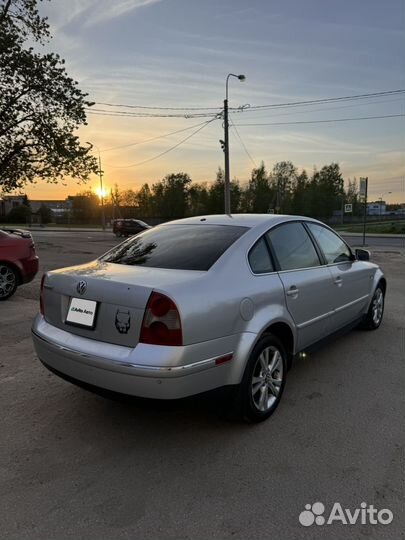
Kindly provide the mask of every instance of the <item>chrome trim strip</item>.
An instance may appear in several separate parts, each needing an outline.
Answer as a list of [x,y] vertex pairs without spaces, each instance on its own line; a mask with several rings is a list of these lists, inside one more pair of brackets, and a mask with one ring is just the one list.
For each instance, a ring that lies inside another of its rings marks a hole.
[[342,311],[347,308],[351,307],[357,303],[361,302],[369,298],[370,295],[365,295],[355,300],[346,304],[326,313],[309,320],[297,325],[297,328],[300,329],[304,328],[312,324]]
[[188,364],[177,366],[170,367],[162,366],[152,366],[141,364],[133,364],[126,362],[118,362],[116,363],[122,366],[160,372],[180,372],[186,370],[207,366],[210,367],[211,363],[214,368],[216,360],[226,356],[234,354],[230,352],[218,356]]
[[[179,374],[179,376],[187,374],[190,372],[196,372],[216,366],[216,360],[228,355],[233,355],[233,351],[228,352],[211,358],[183,365],[170,367],[168,366],[153,366],[142,364],[137,364],[121,361],[112,361],[105,357],[99,355],[95,356],[72,349],[50,341],[32,330],[32,334],[37,338],[41,340],[51,347],[55,348],[81,358],[91,361],[97,359],[109,363],[110,368],[118,367],[129,368],[135,370],[148,371],[157,375]],[[100,365],[100,369],[106,369],[106,367]]]
[[361,302],[369,298],[369,296],[371,295],[367,294],[355,300],[337,308],[333,311],[338,312],[344,311],[343,310],[348,308],[351,307],[357,303]]
[[304,328],[314,323],[333,315],[334,311],[330,311],[325,314],[320,315],[309,320],[304,322],[297,325],[297,328],[300,329]]

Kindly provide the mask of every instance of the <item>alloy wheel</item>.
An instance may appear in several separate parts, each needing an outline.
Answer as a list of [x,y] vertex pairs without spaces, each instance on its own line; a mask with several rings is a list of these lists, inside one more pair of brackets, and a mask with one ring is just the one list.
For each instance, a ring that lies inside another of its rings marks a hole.
[[256,362],[253,372],[251,383],[251,393],[254,405],[259,411],[264,412],[269,410],[277,399],[282,385],[284,373],[282,354],[274,345],[264,348]]
[[379,288],[377,288],[374,295],[372,303],[372,316],[374,324],[377,325],[381,322],[383,312],[384,302],[384,298],[382,290]]
[[13,291],[16,285],[16,276],[12,269],[5,265],[0,265],[0,298],[4,298],[10,295]]

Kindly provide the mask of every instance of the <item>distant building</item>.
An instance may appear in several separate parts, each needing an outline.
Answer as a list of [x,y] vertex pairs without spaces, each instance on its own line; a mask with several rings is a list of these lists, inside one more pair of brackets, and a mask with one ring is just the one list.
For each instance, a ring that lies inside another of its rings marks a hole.
[[25,200],[25,195],[3,195],[0,199],[0,218],[4,218],[12,209],[17,207],[23,204]]
[[51,210],[53,214],[58,215],[62,215],[68,212],[71,206],[71,202],[68,199],[64,200],[30,200],[30,205],[33,213],[37,212],[41,206],[46,206]]
[[371,216],[373,215],[376,216],[386,215],[387,214],[385,201],[381,201],[377,202],[367,203],[367,214]]
[[[41,206],[46,206],[51,210],[54,221],[62,220],[66,220],[72,207],[72,201],[69,197],[64,200],[29,200],[29,204],[31,211],[31,216],[34,223],[38,221],[38,212]],[[24,204],[25,200],[26,200],[25,195],[3,195],[0,199],[0,219],[5,218],[12,209]]]

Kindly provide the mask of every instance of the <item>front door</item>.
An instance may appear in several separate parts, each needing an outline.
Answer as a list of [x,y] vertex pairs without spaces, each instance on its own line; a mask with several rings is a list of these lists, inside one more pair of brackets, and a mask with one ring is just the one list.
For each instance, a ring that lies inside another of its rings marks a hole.
[[320,248],[327,263],[333,279],[334,289],[334,314],[331,322],[334,329],[337,330],[359,318],[364,311],[368,303],[371,290],[373,275],[372,267],[364,262],[355,260],[350,249],[347,245],[339,236],[329,229],[319,224],[307,222],[307,226]]

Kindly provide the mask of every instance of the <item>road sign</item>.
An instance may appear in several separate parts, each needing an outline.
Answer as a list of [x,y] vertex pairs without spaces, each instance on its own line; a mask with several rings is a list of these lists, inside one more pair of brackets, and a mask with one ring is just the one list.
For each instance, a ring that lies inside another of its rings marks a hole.
[[344,212],[347,213],[351,213],[352,211],[352,204],[345,204],[344,207]]
[[366,230],[367,214],[367,205],[368,183],[368,177],[362,177],[364,178],[360,178],[360,200],[364,203],[363,216],[363,244],[362,242],[363,248],[365,245]]
[[360,199],[363,200],[365,199],[367,192],[368,177],[364,178],[360,178],[360,182],[359,195]]

